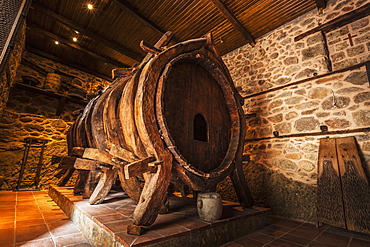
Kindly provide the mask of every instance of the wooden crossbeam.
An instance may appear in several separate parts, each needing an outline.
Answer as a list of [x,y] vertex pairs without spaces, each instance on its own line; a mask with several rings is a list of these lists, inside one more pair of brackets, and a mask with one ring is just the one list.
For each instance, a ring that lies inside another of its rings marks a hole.
[[94,148],[90,148],[74,147],[72,150],[71,155],[76,157],[80,157],[86,159],[95,160],[100,162],[103,163],[109,164],[113,166],[121,166],[127,164],[127,162],[119,162],[118,159],[113,156],[107,152],[99,150]]
[[146,172],[156,172],[157,170],[157,165],[160,163],[150,163],[154,161],[155,161],[155,157],[151,156],[135,162],[133,162],[123,167],[125,179],[127,179],[141,175]]
[[78,31],[84,35],[89,37],[94,40],[130,58],[138,62],[142,61],[142,56],[127,48],[123,48],[122,45],[118,45],[96,34],[66,18],[42,6],[35,3],[34,2],[32,6],[33,6],[35,10],[50,17],[63,24],[73,29]]
[[44,36],[46,36],[54,40],[56,40],[60,41],[60,45],[64,44],[75,49],[80,51],[94,58],[111,64],[117,67],[129,67],[129,65],[121,63],[121,62],[103,56],[84,48],[77,44],[71,41],[65,39],[47,31],[38,27],[29,24],[28,27],[31,31],[34,31]]
[[[129,14],[136,19],[152,30],[161,35],[165,34],[166,32],[150,20],[134,9],[134,7],[130,5],[127,1],[123,0],[110,0],[113,2],[120,8],[124,11]],[[179,41],[174,37],[172,37],[172,40],[177,43]]]
[[112,167],[111,165],[107,164],[102,164],[102,162],[94,160],[85,159],[81,158],[76,158],[74,165],[74,168],[82,170],[98,171],[111,169]]
[[222,0],[212,0],[212,1],[214,4],[222,13],[227,19],[234,27],[236,30],[240,32],[247,41],[253,45],[255,44],[255,39],[241,23],[235,16]]
[[42,51],[34,47],[27,45],[26,48],[27,51],[35,54],[45,58],[59,63],[67,66],[84,72],[106,80],[108,81],[112,81],[112,78],[109,77],[103,74],[97,72],[93,70],[87,69],[86,67],[73,63],[67,61],[63,59],[52,55]]

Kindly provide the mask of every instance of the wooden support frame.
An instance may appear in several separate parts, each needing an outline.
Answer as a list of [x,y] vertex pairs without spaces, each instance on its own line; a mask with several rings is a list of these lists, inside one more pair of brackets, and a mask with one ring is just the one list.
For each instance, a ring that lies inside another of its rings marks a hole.
[[212,0],[212,1],[214,4],[222,13],[227,19],[234,27],[237,31],[239,31],[248,42],[253,45],[256,43],[255,39],[241,23],[235,16],[222,0]]
[[[159,27],[154,23],[150,20],[134,9],[127,1],[123,0],[110,0],[113,2],[120,8],[124,11],[129,14],[133,17],[158,34],[162,36],[162,35],[166,33],[164,30]],[[174,37],[172,37],[172,40],[176,43],[179,41]]]

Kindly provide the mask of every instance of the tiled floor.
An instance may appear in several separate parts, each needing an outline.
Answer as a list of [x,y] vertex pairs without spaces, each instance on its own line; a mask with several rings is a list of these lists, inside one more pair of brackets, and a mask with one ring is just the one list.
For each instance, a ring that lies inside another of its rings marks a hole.
[[254,247],[300,247],[304,246],[315,247],[370,247],[370,235],[357,233],[340,229],[326,225],[317,229],[314,224],[306,223],[280,217],[272,216],[272,221],[270,226],[229,243],[222,245],[222,247],[239,247],[243,246]]
[[33,191],[11,192],[0,191],[0,247],[17,246],[43,247],[66,246],[76,246],[80,247],[87,246],[91,246],[83,235],[79,230],[67,217],[64,213],[52,200],[48,195],[46,191]]
[[[46,191],[0,192],[0,247],[15,246],[33,246],[37,247],[68,246],[79,246],[77,247],[91,246],[76,226],[72,223],[55,203],[51,200]],[[370,247],[370,236],[343,230],[327,226],[317,228],[312,224],[292,220],[273,216],[271,225],[263,229],[236,240],[223,245],[223,247],[238,247],[242,246],[255,247],[263,246],[268,247],[276,246],[280,247],[297,247],[301,246],[324,247],[329,247],[333,246],[338,247]]]

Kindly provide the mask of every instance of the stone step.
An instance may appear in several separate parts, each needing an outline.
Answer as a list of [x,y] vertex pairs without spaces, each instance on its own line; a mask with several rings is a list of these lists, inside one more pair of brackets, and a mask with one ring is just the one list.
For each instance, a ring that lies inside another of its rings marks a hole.
[[223,209],[221,219],[216,221],[210,222],[199,219],[197,212],[195,198],[172,196],[169,198],[170,208],[170,212],[159,216],[153,225],[147,227],[145,233],[140,236],[129,235],[126,231],[127,225],[132,224],[132,216],[136,205],[123,191],[111,191],[103,203],[96,205],[90,205],[87,199],[82,199],[82,196],[73,196],[73,187],[63,187],[51,186],[49,189],[49,195],[80,229],[93,246],[146,246],[150,245],[159,246],[174,246],[178,247],[185,246],[219,246],[225,243],[232,241],[269,225],[270,221],[268,216],[270,213],[270,209],[257,207],[243,210],[239,204],[233,202],[223,201]]

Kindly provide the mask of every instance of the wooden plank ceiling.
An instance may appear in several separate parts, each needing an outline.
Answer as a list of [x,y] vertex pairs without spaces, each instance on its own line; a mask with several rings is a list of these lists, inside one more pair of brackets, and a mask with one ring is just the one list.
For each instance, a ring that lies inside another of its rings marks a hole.
[[[95,75],[105,78],[110,78],[112,69],[120,67],[130,67],[138,64],[145,55],[139,46],[141,39],[153,45],[165,31],[173,31],[176,43],[198,37],[212,32],[217,48],[222,55],[248,43],[254,43],[255,39],[325,3],[324,0],[183,0],[163,0],[159,1],[139,0],[33,0],[27,16],[27,36],[26,40],[27,50]],[[88,1],[95,7],[91,10],[87,8]],[[76,42],[72,41],[73,36],[77,38]],[[60,42],[57,46],[54,41]]]

